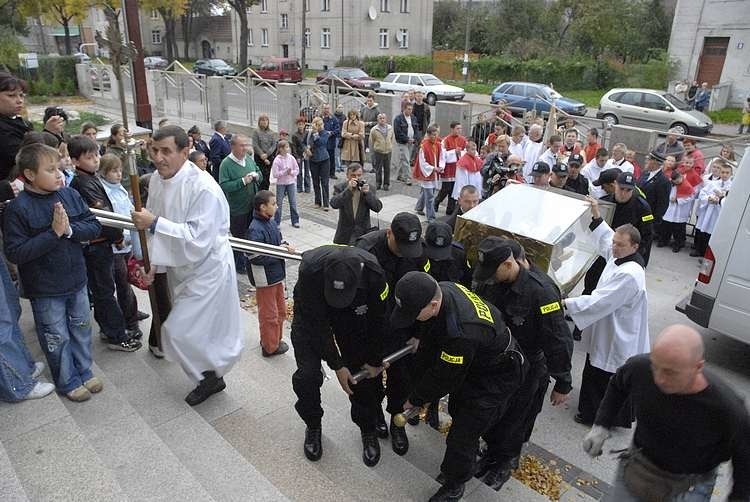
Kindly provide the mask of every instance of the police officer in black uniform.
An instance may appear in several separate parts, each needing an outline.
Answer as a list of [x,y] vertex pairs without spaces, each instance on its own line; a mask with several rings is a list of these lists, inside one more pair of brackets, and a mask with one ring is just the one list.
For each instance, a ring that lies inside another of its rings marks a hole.
[[[294,313],[291,336],[297,368],[292,378],[293,389],[298,399],[294,407],[307,426],[304,444],[304,453],[309,460],[316,461],[322,456],[321,431],[322,409],[320,391],[324,375],[320,364],[323,359],[334,372],[341,386],[351,400],[351,418],[361,429],[363,448],[363,462],[370,467],[376,465],[381,457],[375,426],[380,405],[382,383],[379,374],[382,370],[383,348],[382,342],[386,326],[386,299],[390,291],[382,269],[371,254],[359,249],[347,246],[325,245],[303,253],[297,283],[294,289]],[[366,368],[370,376],[356,384],[352,383],[352,374]]]
[[[615,228],[628,223],[636,227],[641,235],[641,244],[638,250],[647,266],[654,234],[654,216],[649,204],[635,185],[635,180],[633,174],[628,172],[619,172],[614,185],[614,192],[604,196],[600,199],[616,204],[611,227]],[[584,277],[584,287],[582,295],[591,294],[595,288],[606,264],[604,258],[598,257],[591,266]],[[576,327],[574,331],[574,338],[580,341],[580,330]],[[603,172],[597,182],[601,182],[608,170]]]
[[[395,215],[388,229],[374,231],[364,235],[355,242],[355,246],[371,253],[383,269],[388,284],[392,290],[397,282],[407,272],[416,270],[429,272],[432,263],[424,254],[422,240],[422,226],[417,216],[406,212],[402,212]],[[392,415],[400,413],[411,387],[411,368],[414,356],[407,356],[392,364],[387,371],[386,394],[388,398],[386,410]],[[394,424],[391,418],[390,429],[392,448],[398,455],[404,455],[408,450],[409,444],[405,429]],[[391,353],[403,347],[410,338],[409,333],[402,330],[388,329],[386,340],[386,354]],[[381,411],[378,416],[377,430],[380,438],[387,438],[389,430]],[[391,294],[386,300],[386,308],[388,317],[395,304]]]
[[446,281],[459,283],[467,287],[471,287],[472,272],[467,260],[465,249],[461,243],[453,240],[452,230],[449,224],[439,221],[434,221],[428,225],[425,232],[424,243],[424,249],[431,265],[428,273],[438,282]]
[[523,380],[525,361],[514,339],[506,328],[499,311],[462,285],[449,282],[438,283],[425,272],[409,272],[397,284],[395,290],[396,307],[391,318],[391,325],[399,328],[410,327],[416,330],[415,324],[429,323],[417,353],[426,350],[433,355],[432,364],[416,384],[404,406],[405,410],[435,402],[450,392],[449,412],[452,418],[452,425],[446,441],[446,450],[441,469],[445,482],[430,502],[459,500],[463,494],[465,482],[473,475],[478,440],[491,424],[494,417],[503,414],[512,396]]
[[583,157],[579,154],[572,154],[568,159],[568,177],[565,184],[566,188],[582,195],[589,195],[590,188],[589,185],[589,180],[583,175],[579,173],[583,164]]
[[551,375],[556,381],[549,400],[556,406],[565,403],[572,388],[571,363],[573,344],[571,332],[564,318],[559,289],[550,277],[535,267],[527,267],[522,263],[525,253],[513,253],[513,247],[522,250],[520,244],[511,247],[510,240],[492,236],[484,239],[478,246],[478,262],[474,276],[477,293],[494,305],[502,312],[504,320],[529,361],[529,372],[523,384],[513,398],[506,413],[494,424],[485,437],[489,447],[475,475],[498,491],[509,478],[513,469],[517,468],[522,445],[529,439],[537,415],[541,411]]

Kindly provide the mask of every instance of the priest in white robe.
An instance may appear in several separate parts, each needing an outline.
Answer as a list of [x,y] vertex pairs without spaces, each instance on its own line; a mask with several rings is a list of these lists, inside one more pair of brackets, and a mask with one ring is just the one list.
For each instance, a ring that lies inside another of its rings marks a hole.
[[138,230],[148,230],[152,278],[155,271],[166,272],[173,306],[161,328],[163,352],[168,360],[177,362],[197,386],[185,399],[192,407],[225,388],[223,377],[238,359],[244,346],[238,290],[231,247],[229,243],[229,208],[224,194],[209,174],[188,161],[188,137],[184,130],[176,126],[164,126],[153,135],[150,153],[157,170],[150,180],[147,208],[133,213],[133,220]]
[[[582,332],[582,347],[588,352],[582,378],[578,410],[575,420],[580,423],[592,424],[601,401],[605,393],[611,376],[632,356],[650,352],[648,325],[648,302],[643,258],[638,251],[640,235],[637,229],[630,224],[622,225],[614,231],[600,217],[597,200],[587,196],[592,208],[592,238],[598,252],[607,262],[595,289],[591,294],[565,299],[564,304],[567,312]],[[632,421],[631,409],[623,409],[618,418],[618,426],[629,427]]]

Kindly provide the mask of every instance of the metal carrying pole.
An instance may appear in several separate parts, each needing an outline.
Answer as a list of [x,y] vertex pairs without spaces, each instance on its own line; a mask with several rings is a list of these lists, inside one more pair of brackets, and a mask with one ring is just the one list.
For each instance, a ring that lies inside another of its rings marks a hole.
[[416,406],[407,410],[402,413],[399,413],[393,416],[393,421],[395,425],[399,427],[403,427],[407,424],[408,420],[418,415],[422,412],[423,408],[418,406]]
[[[390,364],[414,352],[414,346],[410,345],[406,345],[406,346],[391,354],[383,358],[383,364]],[[365,370],[361,370],[353,375],[352,378],[353,383],[358,383],[363,380],[369,377],[369,373]]]

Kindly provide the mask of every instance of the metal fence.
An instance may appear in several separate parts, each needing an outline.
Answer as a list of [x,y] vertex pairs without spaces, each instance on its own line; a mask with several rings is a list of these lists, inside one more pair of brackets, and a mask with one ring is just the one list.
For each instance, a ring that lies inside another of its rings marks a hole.
[[223,88],[228,117],[230,121],[244,122],[252,126],[257,125],[258,118],[262,115],[268,115],[271,129],[278,130],[278,99],[274,81],[261,78],[254,70],[248,68],[236,76],[226,78]]
[[194,122],[209,122],[209,113],[206,77],[200,74],[188,73],[178,70],[160,70],[153,72],[154,78],[154,91],[158,97],[157,102],[161,108],[160,112],[165,115]]

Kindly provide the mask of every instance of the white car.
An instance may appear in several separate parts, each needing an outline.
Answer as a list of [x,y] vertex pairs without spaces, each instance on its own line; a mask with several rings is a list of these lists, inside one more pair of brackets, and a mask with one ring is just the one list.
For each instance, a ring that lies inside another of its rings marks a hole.
[[424,92],[426,101],[430,105],[435,105],[437,100],[462,100],[466,94],[463,88],[445,84],[439,79],[432,74],[420,73],[391,73],[386,76],[384,80],[380,83],[379,92],[399,93],[408,91],[410,89],[420,90]]

